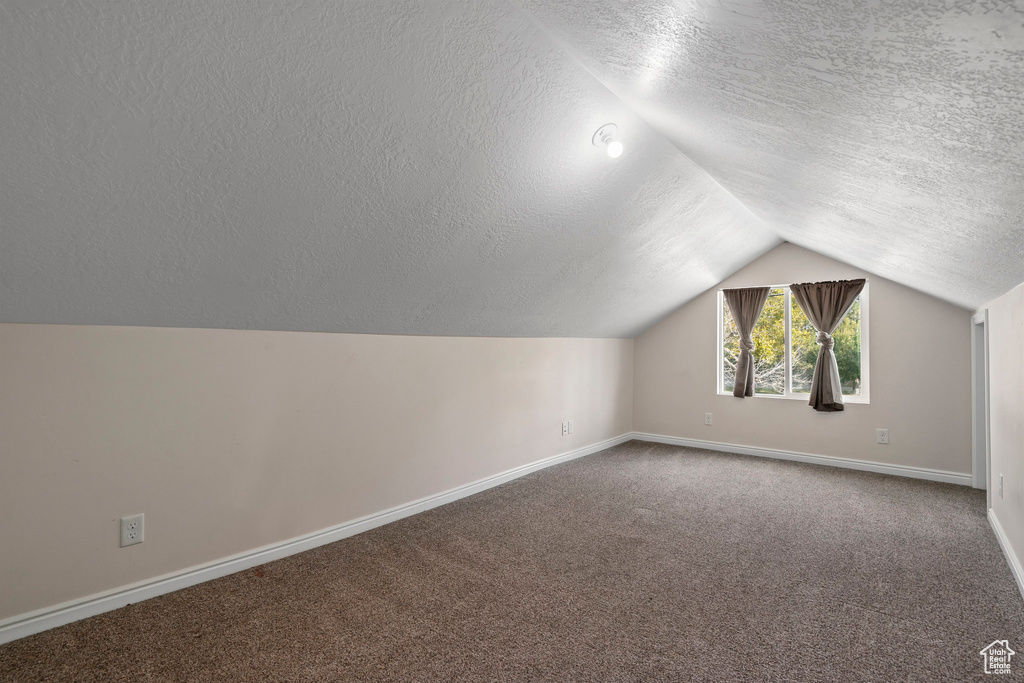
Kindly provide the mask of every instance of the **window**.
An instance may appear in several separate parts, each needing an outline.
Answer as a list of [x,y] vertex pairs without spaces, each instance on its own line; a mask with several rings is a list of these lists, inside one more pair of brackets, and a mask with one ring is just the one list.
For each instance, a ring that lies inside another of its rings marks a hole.
[[[817,333],[791,294],[789,286],[772,286],[766,304],[753,330],[755,370],[755,395],[759,396],[808,400],[812,377],[818,354]],[[863,290],[833,334],[834,342],[833,352],[837,360],[844,399],[847,403],[869,403],[867,339],[868,288],[866,284]],[[739,338],[734,321],[721,289],[718,296],[718,393],[731,395],[734,387],[736,362],[739,355]]]

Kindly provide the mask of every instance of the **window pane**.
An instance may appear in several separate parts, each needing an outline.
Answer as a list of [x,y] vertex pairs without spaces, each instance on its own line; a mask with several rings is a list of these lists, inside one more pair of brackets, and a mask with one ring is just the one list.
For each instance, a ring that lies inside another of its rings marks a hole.
[[[784,394],[785,385],[785,343],[784,289],[776,289],[771,292],[764,309],[753,331],[755,347],[755,391],[759,394]],[[739,338],[734,319],[723,297],[723,389],[731,394],[735,384],[735,371],[739,353]]]
[[755,347],[755,392],[759,394],[783,394],[785,389],[785,313],[784,308],[785,294],[783,289],[773,289],[770,293],[762,313],[755,326],[753,332]]
[[858,297],[852,306],[849,312],[833,334],[835,341],[833,351],[837,360],[843,395],[861,396],[861,361],[860,302]]
[[[833,334],[834,342],[833,352],[837,359],[843,395],[861,396],[861,376],[860,371],[861,355],[860,302],[858,298]],[[798,304],[794,296],[791,300],[792,390],[795,393],[809,393],[819,349],[817,342],[817,333]]]
[[818,354],[817,332],[799,306],[795,297],[791,297],[792,391],[796,393],[810,393],[814,369]]
[[729,308],[723,297],[723,350],[723,391],[730,393],[734,390],[736,366],[739,354],[739,337],[734,319]]

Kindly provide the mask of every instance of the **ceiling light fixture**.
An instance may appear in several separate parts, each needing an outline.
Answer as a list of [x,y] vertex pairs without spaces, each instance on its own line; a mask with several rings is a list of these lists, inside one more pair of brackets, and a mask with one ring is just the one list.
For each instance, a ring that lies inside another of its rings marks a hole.
[[593,136],[592,141],[595,146],[606,145],[606,150],[609,157],[616,158],[620,156],[623,151],[623,147],[622,143],[614,139],[617,128],[616,124],[612,123],[608,123],[600,127]]

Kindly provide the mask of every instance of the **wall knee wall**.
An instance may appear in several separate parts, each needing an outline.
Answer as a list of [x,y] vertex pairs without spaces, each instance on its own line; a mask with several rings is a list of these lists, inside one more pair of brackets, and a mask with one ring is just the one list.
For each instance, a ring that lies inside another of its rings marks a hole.
[[[3,324],[0,330],[0,623],[37,610],[174,573],[359,518],[632,431],[632,340],[423,337],[193,329]],[[145,513],[145,543],[119,548],[119,517]],[[562,437],[559,423],[572,419],[575,433]]]

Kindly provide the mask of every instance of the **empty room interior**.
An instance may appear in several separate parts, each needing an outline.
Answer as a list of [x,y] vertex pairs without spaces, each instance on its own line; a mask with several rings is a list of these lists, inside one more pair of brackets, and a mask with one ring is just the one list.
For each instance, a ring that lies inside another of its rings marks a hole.
[[56,2],[0,1],[0,680],[959,681],[1024,671],[1024,4],[1010,1],[737,0]]

